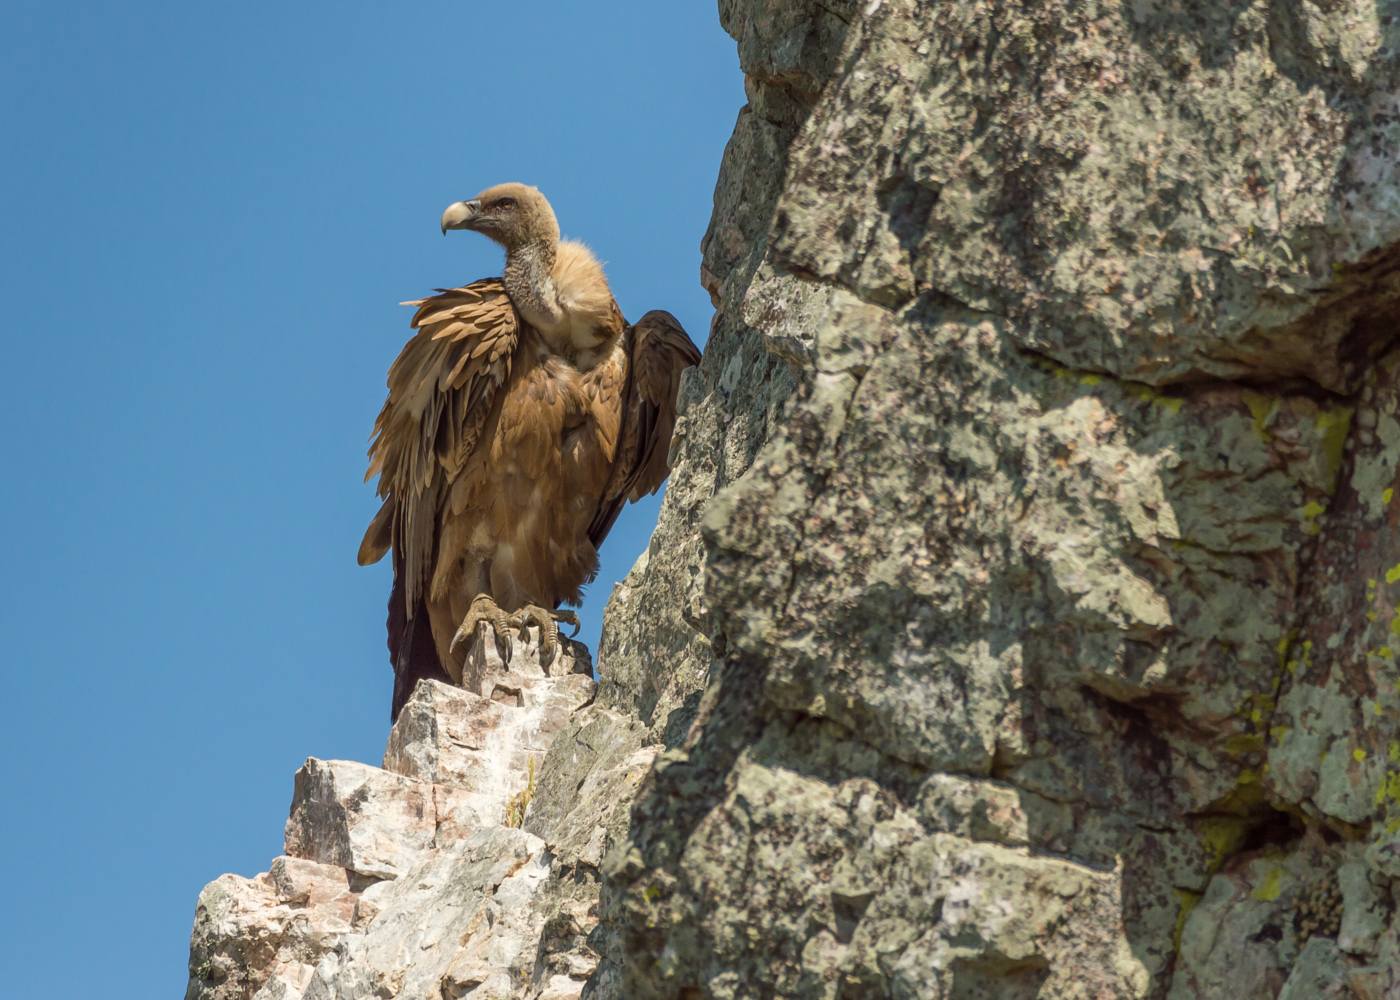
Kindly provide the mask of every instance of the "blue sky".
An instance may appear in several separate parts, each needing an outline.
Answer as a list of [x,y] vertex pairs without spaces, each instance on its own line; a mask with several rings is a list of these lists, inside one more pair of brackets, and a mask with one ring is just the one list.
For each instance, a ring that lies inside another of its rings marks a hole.
[[[8,0],[0,8],[0,181],[5,203],[0,241],[6,469],[0,503],[6,541],[0,614],[7,716],[0,737],[5,763],[0,991],[11,997],[172,997],[183,993],[188,932],[199,887],[222,872],[257,873],[279,852],[294,770],[308,754],[377,762],[386,733],[391,680],[382,634],[388,567],[357,568],[354,553],[376,500],[362,478],[368,431],[383,397],[384,372],[406,336],[404,298],[499,271],[499,252],[473,234],[438,235],[441,208],[489,184],[514,178],[539,185],[555,203],[565,234],[587,240],[606,262],[614,290],[628,315],[668,307],[702,343],[711,311],[696,276],[715,174],[744,93],[732,46],[711,3],[103,3]],[[611,536],[582,616],[592,643],[608,591],[644,547],[658,505],[632,507]]]

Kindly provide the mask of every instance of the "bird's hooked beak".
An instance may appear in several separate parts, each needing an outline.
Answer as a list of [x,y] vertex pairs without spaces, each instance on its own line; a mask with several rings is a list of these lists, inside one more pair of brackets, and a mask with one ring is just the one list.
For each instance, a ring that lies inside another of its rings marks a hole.
[[481,205],[477,199],[466,201],[459,201],[449,205],[442,215],[441,220],[441,230],[444,235],[450,229],[474,229],[473,221],[479,213]]

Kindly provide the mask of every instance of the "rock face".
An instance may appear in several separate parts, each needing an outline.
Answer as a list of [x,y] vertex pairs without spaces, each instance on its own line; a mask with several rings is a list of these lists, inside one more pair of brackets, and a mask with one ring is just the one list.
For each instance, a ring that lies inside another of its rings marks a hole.
[[1142,0],[1132,3],[725,0],[720,13],[738,42],[750,98],[725,157],[704,268],[720,309],[702,376],[688,387],[687,435],[652,561],[630,579],[608,624],[602,697],[659,725],[658,708],[695,719],[642,785],[627,837],[608,861],[603,899],[617,948],[604,958],[626,997],[1400,997],[1393,878],[1400,874],[1400,506],[1393,501],[1400,444],[1396,341],[1400,279],[1400,26],[1388,4]]
[[718,308],[702,365],[685,383],[670,486],[651,549],[613,596],[602,641],[598,692],[580,674],[545,676],[525,649],[479,663],[470,691],[423,687],[392,734],[385,769],[311,760],[298,776],[286,852],[264,876],[213,882],[199,901],[189,997],[1006,998],[1400,998],[1400,502],[1400,22],[1392,5],[1366,0],[1037,0],[720,0],[720,19],[737,40],[748,96],[722,164],[701,275]]

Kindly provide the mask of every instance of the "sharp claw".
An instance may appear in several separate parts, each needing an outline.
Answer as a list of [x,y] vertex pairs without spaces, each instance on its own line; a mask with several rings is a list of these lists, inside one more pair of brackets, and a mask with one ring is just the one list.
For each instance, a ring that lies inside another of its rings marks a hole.
[[489,596],[482,594],[475,598],[470,609],[451,640],[449,652],[454,653],[459,645],[473,637],[481,623],[490,624],[497,633],[509,630],[523,633],[531,624],[540,628],[540,646],[549,652],[545,666],[551,666],[563,653],[563,643],[558,623],[562,622],[571,626],[572,630],[567,638],[571,640],[579,633],[580,625],[577,614],[569,610],[551,610],[535,605],[527,605],[510,614],[503,613]]
[[460,626],[456,631],[450,643],[449,650],[450,653],[455,653],[457,647],[469,637],[469,633],[464,626]]
[[449,653],[454,653],[457,647],[474,636],[480,624],[485,623],[489,624],[499,632],[506,625],[506,617],[492,599],[487,594],[479,594],[473,601],[465,617],[454,634],[449,647]]

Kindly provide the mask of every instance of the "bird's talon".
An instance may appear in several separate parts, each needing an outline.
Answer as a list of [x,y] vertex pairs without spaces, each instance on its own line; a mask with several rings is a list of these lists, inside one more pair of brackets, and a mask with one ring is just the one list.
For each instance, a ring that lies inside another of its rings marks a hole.
[[470,633],[463,623],[455,632],[451,640],[449,648],[449,652],[455,654],[457,647],[469,637]]
[[449,648],[449,653],[455,653],[457,647],[474,636],[480,624],[488,622],[498,633],[504,629],[508,621],[507,617],[491,597],[485,594],[479,594],[473,601],[452,639]]
[[566,610],[550,610],[537,605],[526,605],[508,618],[509,624],[522,630],[532,624],[540,628],[540,650],[549,652],[548,666],[564,651],[557,622],[563,622],[573,626],[576,635],[579,627],[577,616],[574,612]]

